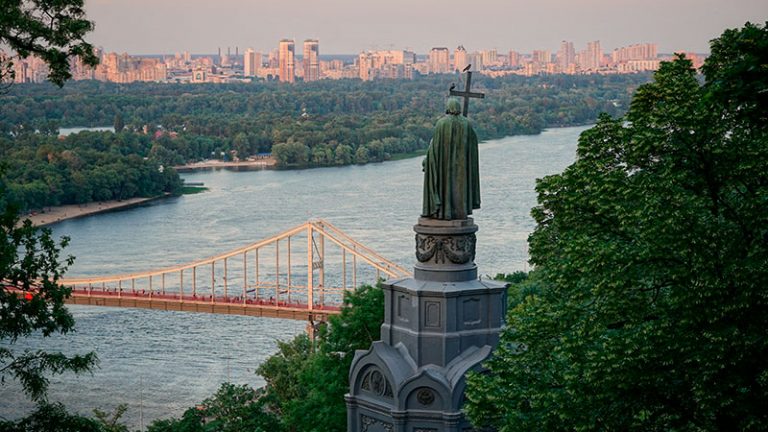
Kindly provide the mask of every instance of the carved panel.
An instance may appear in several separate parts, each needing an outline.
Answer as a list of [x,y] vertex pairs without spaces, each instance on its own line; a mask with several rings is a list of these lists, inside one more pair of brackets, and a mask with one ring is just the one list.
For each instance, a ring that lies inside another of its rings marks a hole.
[[463,324],[466,326],[471,326],[479,324],[481,322],[481,318],[480,309],[481,303],[478,298],[470,298],[466,299],[462,302]]
[[437,328],[441,328],[441,306],[440,302],[432,301],[425,301],[424,306],[424,327]]
[[425,235],[416,233],[416,257],[419,262],[427,262],[432,261],[436,263],[441,264],[449,262],[455,264],[466,264],[473,261],[475,257],[476,237],[474,233],[465,235],[453,236],[445,236]]
[[361,385],[361,390],[366,391],[378,396],[392,398],[393,396],[392,386],[380,370],[372,367],[364,375]]
[[393,424],[374,418],[365,415],[361,415],[361,432],[376,432],[380,431],[385,432],[393,432]]
[[424,406],[428,406],[432,404],[435,400],[435,396],[432,390],[428,388],[423,388],[419,390],[416,395],[416,398],[419,403]]
[[407,322],[409,321],[409,311],[411,310],[410,305],[410,297],[404,294],[398,294],[396,303],[397,311],[397,318],[402,321]]

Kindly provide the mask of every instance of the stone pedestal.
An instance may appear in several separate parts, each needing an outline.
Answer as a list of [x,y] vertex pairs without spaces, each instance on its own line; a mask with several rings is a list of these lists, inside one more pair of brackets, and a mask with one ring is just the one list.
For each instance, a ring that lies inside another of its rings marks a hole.
[[449,221],[421,218],[415,228],[417,261],[413,278],[391,280],[383,284],[385,299],[385,319],[381,329],[381,340],[373,343],[369,350],[356,352],[350,371],[350,393],[346,395],[349,431],[424,432],[452,431],[461,432],[472,430],[462,411],[466,372],[481,370],[481,363],[488,358],[498,342],[506,310],[506,286],[497,282],[477,280],[477,267],[474,261],[477,228],[472,219]]

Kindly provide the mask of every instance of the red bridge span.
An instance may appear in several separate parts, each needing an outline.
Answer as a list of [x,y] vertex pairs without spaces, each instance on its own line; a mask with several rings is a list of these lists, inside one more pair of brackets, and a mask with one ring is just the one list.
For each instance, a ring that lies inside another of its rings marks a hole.
[[107,276],[62,279],[59,283],[72,289],[72,294],[66,303],[83,305],[140,308],[175,311],[230,314],[302,320],[313,322],[326,320],[327,315],[339,313],[345,291],[353,289],[362,283],[374,283],[381,278],[410,277],[410,272],[383,257],[324,220],[311,220],[303,224],[266,239],[219,255],[189,263],[136,273]]

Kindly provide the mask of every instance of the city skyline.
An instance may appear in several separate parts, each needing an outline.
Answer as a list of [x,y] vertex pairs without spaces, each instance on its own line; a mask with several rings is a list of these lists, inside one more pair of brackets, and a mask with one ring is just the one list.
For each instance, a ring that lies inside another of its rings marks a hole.
[[263,53],[272,49],[276,37],[297,40],[318,39],[323,41],[323,54],[354,54],[367,50],[405,49],[427,54],[432,47],[445,46],[452,50],[461,44],[469,50],[494,48],[502,52],[512,49],[527,52],[539,49],[556,50],[563,39],[582,45],[598,38],[606,48],[625,46],[640,40],[653,39],[659,43],[659,52],[686,51],[707,52],[709,41],[726,29],[740,27],[747,21],[761,23],[768,20],[768,4],[761,0],[680,0],[668,3],[657,0],[629,0],[625,1],[591,0],[572,2],[561,0],[544,0],[533,3],[516,1],[478,0],[472,3],[427,0],[422,2],[391,0],[385,3],[361,4],[347,0],[331,0],[324,2],[301,0],[271,4],[241,0],[224,0],[214,3],[197,0],[153,2],[146,0],[91,0],[86,3],[87,16],[96,23],[96,29],[88,38],[91,43],[116,51],[140,54],[158,54],[185,51],[196,53],[215,53],[219,47],[240,47],[241,52],[250,47]]

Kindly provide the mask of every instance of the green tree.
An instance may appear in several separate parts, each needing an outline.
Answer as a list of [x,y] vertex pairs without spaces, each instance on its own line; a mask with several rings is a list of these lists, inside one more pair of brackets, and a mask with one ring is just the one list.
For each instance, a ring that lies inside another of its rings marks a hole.
[[369,162],[369,152],[366,146],[362,145],[360,145],[355,152],[355,163],[360,164],[365,164]]
[[[0,3],[0,44],[8,47],[22,59],[32,56],[40,57],[49,67],[48,79],[60,87],[72,76],[70,70],[70,60],[76,58],[93,67],[99,63],[92,46],[82,38],[95,27],[93,23],[85,18],[84,0],[6,0]],[[14,75],[12,58],[8,57],[0,58],[0,81],[13,81]]]
[[368,348],[372,342],[379,339],[381,325],[383,321],[383,293],[379,287],[363,286],[354,292],[345,294],[344,304],[340,315],[330,317],[327,325],[320,328],[314,346],[306,335],[299,335],[292,342],[280,344],[279,351],[256,370],[268,382],[265,390],[274,410],[279,414],[284,428],[291,431],[346,431],[346,408],[343,396],[348,390],[348,374],[355,350]]
[[123,416],[129,407],[125,404],[119,404],[116,408],[114,412],[107,412],[94,408],[93,413],[96,418],[96,422],[100,425],[100,430],[104,432],[129,432],[129,428],[120,421]]
[[13,345],[19,338],[27,336],[34,332],[40,332],[45,337],[57,333],[66,333],[73,330],[75,322],[63,302],[69,296],[70,290],[58,284],[59,279],[73,261],[74,257],[60,258],[61,248],[66,247],[69,239],[64,236],[59,244],[52,238],[50,230],[33,227],[28,219],[20,223],[17,207],[7,201],[5,185],[0,180],[0,281],[4,286],[0,291],[0,339],[9,344],[0,348],[0,386],[9,378],[19,381],[23,390],[33,401],[44,401],[49,381],[47,374],[60,374],[68,371],[81,372],[89,370],[96,363],[96,355],[92,353],[69,357],[59,353],[51,353],[40,350],[19,352],[13,349]]
[[639,88],[625,119],[602,116],[597,125],[580,136],[577,161],[562,173],[538,181],[539,205],[532,211],[538,225],[530,238],[531,261],[537,266],[538,287],[509,312],[507,326],[494,357],[486,364],[490,372],[469,378],[466,409],[473,422],[505,430],[680,430],[768,430],[768,340],[765,336],[768,320],[768,141],[766,91],[766,28],[749,24],[744,29],[730,30],[712,44],[712,56],[706,61],[704,86],[700,85],[690,62],[682,57],[662,65],[653,82]]
[[5,432],[49,432],[53,431],[60,432],[105,432],[97,421],[67,412],[63,405],[59,403],[50,404],[46,403],[41,403],[35,411],[28,416],[16,422],[4,421],[0,421],[0,431]]
[[125,125],[122,115],[119,112],[115,114],[113,124],[115,133],[119,133],[120,132],[124,129]]

